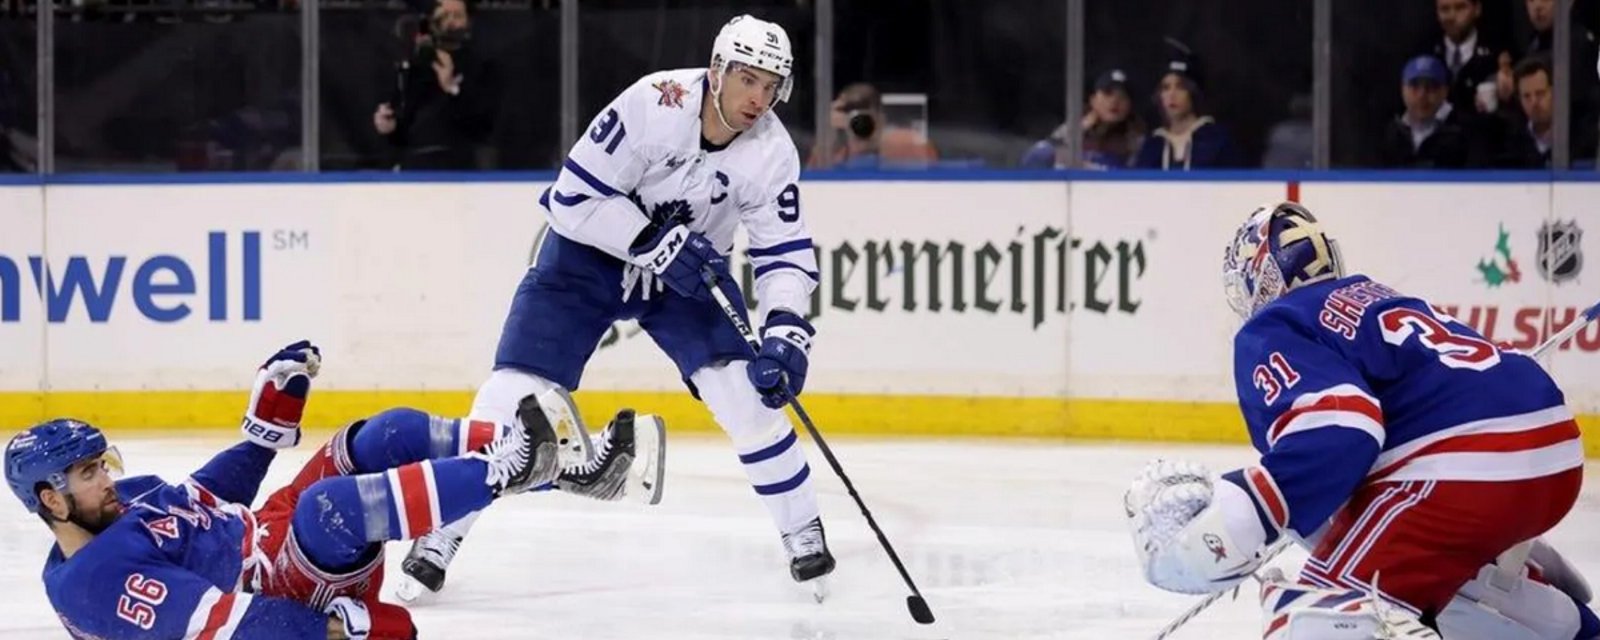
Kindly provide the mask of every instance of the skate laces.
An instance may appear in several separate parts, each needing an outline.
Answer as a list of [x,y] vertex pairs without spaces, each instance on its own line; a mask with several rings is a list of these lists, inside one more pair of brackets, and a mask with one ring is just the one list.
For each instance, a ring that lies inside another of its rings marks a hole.
[[820,522],[813,521],[800,530],[786,536],[783,540],[789,552],[792,557],[802,557],[820,554],[825,548],[825,541]]
[[442,530],[435,530],[420,538],[416,546],[420,555],[440,567],[449,564],[461,546],[464,539]]
[[495,487],[504,487],[509,483],[518,470],[527,466],[532,453],[526,438],[521,429],[513,429],[503,437],[490,443],[485,447],[483,457],[488,464],[487,483]]
[[568,470],[568,472],[577,475],[588,475],[596,472],[610,462],[610,455],[613,449],[613,443],[615,432],[614,424],[607,426],[598,438],[599,442],[594,445],[594,455],[584,463]]

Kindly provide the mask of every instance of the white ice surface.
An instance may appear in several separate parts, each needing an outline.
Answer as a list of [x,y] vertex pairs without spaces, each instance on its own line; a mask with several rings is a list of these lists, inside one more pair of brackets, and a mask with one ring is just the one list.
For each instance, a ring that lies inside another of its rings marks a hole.
[[[606,504],[550,493],[514,497],[493,506],[468,540],[438,601],[413,610],[422,638],[709,639],[845,640],[889,638],[1033,639],[1052,638],[1147,638],[1196,600],[1150,588],[1140,579],[1122,517],[1121,494],[1142,463],[1155,456],[1192,458],[1222,470],[1247,463],[1252,456],[1246,448],[1023,442],[838,440],[836,451],[940,619],[932,627],[913,624],[905,608],[906,591],[842,486],[814,447],[808,447],[831,545],[839,563],[829,600],[820,606],[790,580],[776,534],[724,439],[691,436],[670,441],[666,498],[660,507]],[[0,638],[65,638],[44,596],[39,574],[50,540],[46,528],[7,496],[0,527]],[[1600,574],[1600,502],[1596,464],[1589,465],[1587,488],[1571,516],[1548,537],[1594,581]],[[178,481],[227,440],[144,439],[118,442],[131,473],[156,473]],[[1259,638],[1256,596],[1247,587],[1236,601],[1224,601],[1192,622],[1175,639]],[[287,481],[312,448],[281,454],[264,486],[272,489]],[[389,589],[407,546],[391,544]],[[1293,551],[1276,563],[1291,573],[1304,556]]]

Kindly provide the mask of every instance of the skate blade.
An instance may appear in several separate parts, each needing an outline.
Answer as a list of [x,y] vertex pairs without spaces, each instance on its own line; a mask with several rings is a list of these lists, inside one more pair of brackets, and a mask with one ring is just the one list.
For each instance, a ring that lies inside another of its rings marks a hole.
[[416,606],[429,604],[436,599],[437,593],[429,590],[418,581],[402,573],[395,586],[394,593],[395,598],[407,606]]
[[646,414],[637,416],[634,421],[635,456],[628,472],[629,478],[626,496],[629,501],[642,504],[655,505],[661,502],[664,490],[664,472],[666,443],[664,420],[658,416]]
[[822,604],[831,593],[828,576],[820,576],[804,583],[810,587],[812,599],[818,604]]
[[569,394],[558,387],[540,394],[538,400],[541,408],[550,420],[558,441],[560,466],[564,468],[581,465],[589,461],[594,454],[593,446],[589,432]]

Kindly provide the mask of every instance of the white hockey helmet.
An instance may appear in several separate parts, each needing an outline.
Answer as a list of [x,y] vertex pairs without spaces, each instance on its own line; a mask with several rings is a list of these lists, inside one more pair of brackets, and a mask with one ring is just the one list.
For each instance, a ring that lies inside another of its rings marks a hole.
[[782,26],[744,14],[734,17],[722,27],[714,42],[710,67],[712,73],[718,75],[718,94],[729,64],[739,63],[777,74],[781,79],[775,96],[777,101],[787,102],[793,86],[793,54],[789,37]]

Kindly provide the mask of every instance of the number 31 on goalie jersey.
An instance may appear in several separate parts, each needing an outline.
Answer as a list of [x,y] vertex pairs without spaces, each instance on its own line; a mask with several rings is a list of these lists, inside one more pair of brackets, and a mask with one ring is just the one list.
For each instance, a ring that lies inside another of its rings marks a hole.
[[1290,365],[1285,357],[1279,352],[1273,352],[1269,355],[1267,364],[1257,364],[1252,373],[1252,380],[1255,388],[1263,392],[1263,400],[1266,405],[1271,405],[1279,398],[1284,390],[1292,388],[1301,380],[1301,376]]
[[[1477,336],[1452,330],[1447,324],[1457,322],[1448,316],[1439,317],[1436,312],[1407,307],[1394,307],[1381,312],[1377,318],[1384,342],[1396,348],[1404,348],[1414,337],[1417,345],[1435,352],[1440,363],[1449,368],[1485,371],[1499,364],[1501,360],[1501,350],[1493,343]],[[1252,381],[1255,388],[1263,393],[1263,402],[1270,406],[1286,391],[1292,388],[1301,380],[1301,376],[1281,353],[1274,351],[1268,357],[1267,362],[1256,365],[1252,372]]]
[[[1433,312],[1407,307],[1394,307],[1379,314],[1379,322],[1385,343],[1401,347],[1414,335],[1421,345],[1436,352],[1441,363],[1450,368],[1484,371],[1500,363],[1500,350],[1496,345],[1479,337],[1454,332]],[[1454,322],[1449,316],[1445,316],[1443,321]]]

